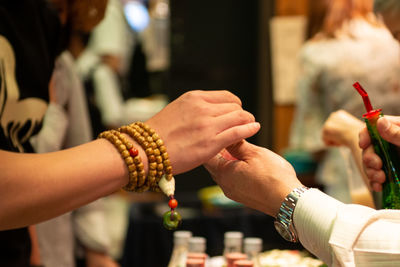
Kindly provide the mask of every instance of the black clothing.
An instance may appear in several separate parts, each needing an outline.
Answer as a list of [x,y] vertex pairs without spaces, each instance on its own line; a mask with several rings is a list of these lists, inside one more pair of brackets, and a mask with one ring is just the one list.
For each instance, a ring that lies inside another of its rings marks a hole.
[[[55,58],[61,49],[60,36],[61,28],[57,14],[52,10],[44,0],[0,0],[0,149],[18,152],[33,152],[32,148],[29,143],[29,138],[40,130],[43,117],[47,107],[48,97],[48,85],[53,69]],[[7,231],[0,231],[0,266],[15,267],[29,266],[29,259],[31,251],[29,234],[26,227]]]

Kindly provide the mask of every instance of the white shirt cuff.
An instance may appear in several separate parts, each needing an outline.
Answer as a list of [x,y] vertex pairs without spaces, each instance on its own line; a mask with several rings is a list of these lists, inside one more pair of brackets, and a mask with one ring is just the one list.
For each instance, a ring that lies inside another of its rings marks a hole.
[[332,229],[339,207],[343,206],[344,204],[316,189],[310,189],[303,194],[299,199],[295,208],[293,220],[300,241],[305,248],[325,262],[328,266],[332,263],[331,249],[329,245],[329,239],[331,235]]

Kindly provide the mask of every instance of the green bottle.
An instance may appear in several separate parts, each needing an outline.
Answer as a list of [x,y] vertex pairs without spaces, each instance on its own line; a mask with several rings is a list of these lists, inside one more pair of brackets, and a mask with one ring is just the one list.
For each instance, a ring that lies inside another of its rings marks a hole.
[[382,198],[382,208],[387,209],[400,209],[400,182],[399,178],[400,170],[399,158],[398,156],[396,147],[392,144],[384,140],[379,134],[376,125],[378,118],[383,116],[380,110],[373,110],[363,115],[366,123],[369,134],[370,135],[375,152],[381,159],[383,164],[382,168],[385,174],[386,179],[383,185]]
[[383,185],[382,200],[382,208],[387,209],[400,209],[400,183],[399,179],[400,175],[400,159],[396,147],[392,144],[384,140],[380,135],[377,129],[376,124],[378,119],[383,116],[381,109],[373,110],[367,93],[360,84],[357,82],[352,85],[362,97],[367,112],[363,115],[375,152],[381,159],[383,164],[382,168],[385,174],[386,179]]

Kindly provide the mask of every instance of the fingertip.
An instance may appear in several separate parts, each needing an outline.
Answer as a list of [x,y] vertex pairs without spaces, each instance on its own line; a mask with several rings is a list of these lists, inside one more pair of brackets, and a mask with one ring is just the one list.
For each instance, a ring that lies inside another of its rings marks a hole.
[[254,123],[250,123],[249,127],[253,128],[257,133],[261,128],[261,124],[258,122],[252,122]]
[[379,130],[384,132],[388,131],[390,127],[390,123],[388,119],[384,117],[380,117],[382,118],[379,118],[377,122],[377,126]]
[[364,127],[359,133],[359,146],[361,149],[365,149],[369,146],[371,142],[369,134],[366,127]]

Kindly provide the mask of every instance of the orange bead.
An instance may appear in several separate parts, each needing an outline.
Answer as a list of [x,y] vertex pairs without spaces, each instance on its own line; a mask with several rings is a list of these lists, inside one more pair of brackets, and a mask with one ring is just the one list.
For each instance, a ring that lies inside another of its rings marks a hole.
[[175,209],[178,205],[178,201],[175,199],[173,198],[169,200],[168,204],[171,209]]

